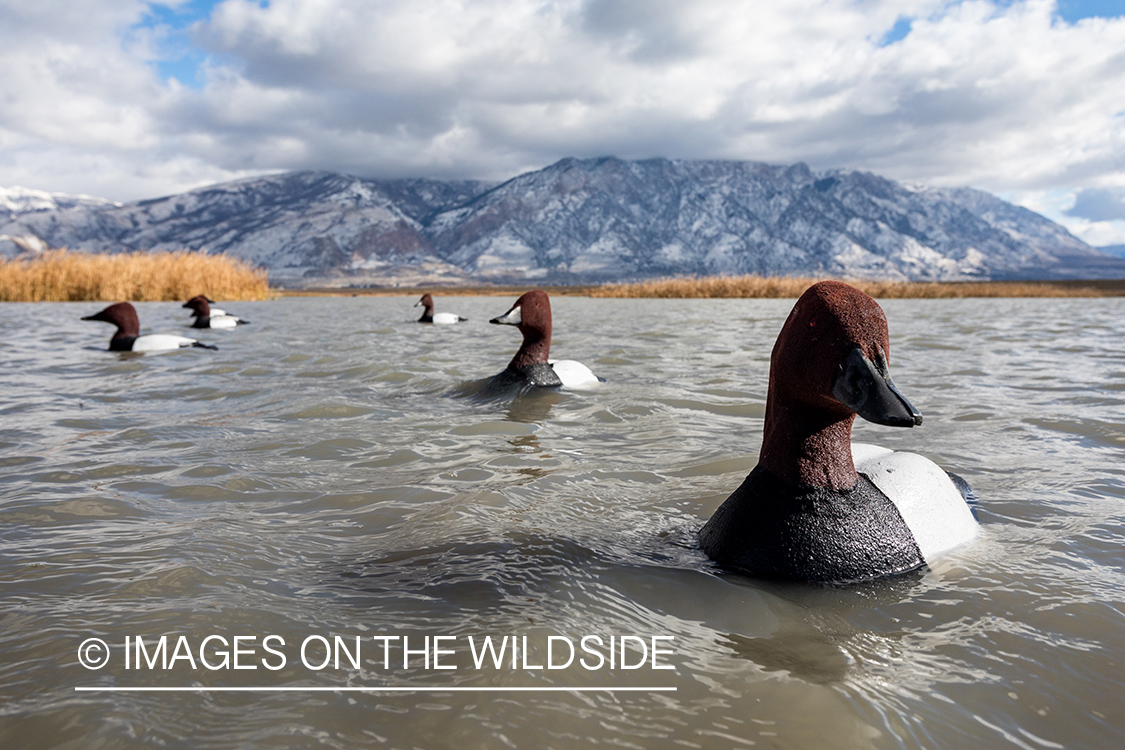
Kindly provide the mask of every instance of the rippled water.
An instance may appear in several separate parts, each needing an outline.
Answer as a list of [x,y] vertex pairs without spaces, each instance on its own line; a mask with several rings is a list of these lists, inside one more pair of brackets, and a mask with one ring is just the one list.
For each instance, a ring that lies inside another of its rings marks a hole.
[[[139,356],[105,353],[110,326],[78,321],[102,304],[0,304],[0,362],[0,745],[5,748],[228,747],[564,748],[581,747],[1116,747],[1125,742],[1122,530],[1125,493],[1125,299],[887,301],[895,382],[926,417],[918,430],[857,424],[856,439],[926,454],[974,484],[984,534],[935,570],[853,587],[786,585],[721,574],[693,547],[694,532],[755,464],[761,433],[770,347],[793,301],[554,299],[556,357],[581,359],[608,381],[596,390],[489,399],[460,395],[466,383],[501,371],[518,344],[518,331],[484,322],[510,306],[508,298],[438,298],[438,308],[472,318],[457,328],[415,325],[414,298],[312,298],[225,305],[253,325],[202,335],[221,348]],[[672,653],[636,669],[540,669],[548,636],[659,636]],[[243,670],[195,668],[183,657],[169,669],[125,668],[125,638],[143,637],[152,649],[163,634],[196,650],[207,636],[254,636]],[[75,687],[173,687],[445,687],[438,692],[84,692]],[[362,663],[311,669],[300,660],[300,644],[309,636],[362,638]],[[474,668],[467,638],[528,636],[527,662]],[[446,636],[453,670],[436,670],[388,645],[389,666],[374,636],[397,636],[421,651],[424,637]],[[145,329],[185,333],[186,312],[174,304],[138,304]],[[80,666],[78,645],[91,636],[108,642],[111,662],[99,671]],[[479,687],[676,688],[666,691],[453,691]],[[272,633],[284,640],[285,667],[263,650],[261,640]]]

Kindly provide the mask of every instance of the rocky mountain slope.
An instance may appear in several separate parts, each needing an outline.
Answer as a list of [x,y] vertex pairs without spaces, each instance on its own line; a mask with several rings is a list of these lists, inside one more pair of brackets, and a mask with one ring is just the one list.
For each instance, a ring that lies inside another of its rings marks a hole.
[[1125,264],[1090,247],[1048,219],[977,190],[911,187],[869,173],[839,170],[816,173],[803,164],[780,166],[752,162],[647,160],[568,159],[497,185],[474,181],[368,180],[335,173],[297,172],[231,182],[158,199],[126,204],[0,188],[0,254],[11,256],[57,246],[103,252],[188,249],[233,255],[269,269],[272,282],[284,285],[457,283],[473,281],[567,283],[703,274],[824,275],[918,280],[1125,275]]

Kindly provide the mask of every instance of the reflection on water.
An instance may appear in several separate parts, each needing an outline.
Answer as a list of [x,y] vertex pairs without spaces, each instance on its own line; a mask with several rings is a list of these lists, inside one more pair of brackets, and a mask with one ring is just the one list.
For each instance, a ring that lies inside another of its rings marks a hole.
[[[914,431],[857,424],[855,439],[923,453],[964,476],[976,490],[983,535],[932,570],[847,588],[779,584],[719,573],[696,549],[694,533],[753,466],[760,440],[770,348],[792,301],[554,299],[554,355],[586,362],[608,382],[588,391],[489,395],[476,387],[506,366],[516,346],[509,331],[487,324],[495,298],[458,300],[470,323],[451,327],[418,326],[406,298],[325,298],[228,305],[255,326],[209,334],[220,350],[133,356],[100,351],[104,334],[77,321],[104,304],[1,304],[0,432],[1,742],[4,747],[356,747],[576,747],[596,744],[632,747],[1112,747],[1125,740],[1120,714],[1125,474],[1125,348],[1114,328],[1125,312],[1122,300],[951,300],[887,302],[894,380],[927,419]],[[672,669],[474,667],[467,638],[527,639],[529,664],[547,657],[548,638],[673,636]],[[193,646],[210,635],[281,636],[291,657],[281,670],[124,669],[124,637],[184,637]],[[76,686],[675,687],[677,692],[75,693]],[[384,662],[374,636],[408,638],[411,646],[438,635],[454,637],[453,671]],[[309,635],[366,642],[361,663],[310,671],[292,655]],[[142,303],[138,311],[151,331],[181,332],[187,322],[177,304]],[[75,653],[87,636],[109,642],[112,662],[100,671],[82,669]]]

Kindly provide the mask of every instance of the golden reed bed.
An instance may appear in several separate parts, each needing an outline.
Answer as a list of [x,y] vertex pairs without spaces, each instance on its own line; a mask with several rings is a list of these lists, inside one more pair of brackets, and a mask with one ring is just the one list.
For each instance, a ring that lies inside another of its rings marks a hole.
[[[443,296],[516,296],[537,286],[553,296],[580,296],[610,298],[796,298],[820,278],[801,277],[715,276],[663,279],[620,284],[558,286],[533,284],[517,285],[383,287],[310,288],[277,290],[281,296],[416,296],[426,292]],[[1125,280],[1056,281],[934,282],[889,282],[844,280],[876,298],[1053,297],[1100,297],[1125,296]]]
[[[396,288],[355,288],[270,290],[266,270],[252,268],[248,263],[221,255],[208,255],[191,251],[123,254],[112,255],[54,250],[28,258],[0,261],[0,301],[176,301],[202,294],[217,300],[259,300],[278,295],[303,296],[413,295],[428,291],[443,295],[516,295],[536,285]],[[621,284],[543,287],[553,295],[629,298],[796,298],[818,278],[761,276],[686,277]],[[1036,297],[1090,297],[1125,296],[1125,280],[1037,282],[890,282],[847,280],[875,298]]]
[[0,301],[180,301],[202,293],[212,299],[235,300],[261,300],[270,296],[267,271],[253,268],[246,262],[220,255],[208,255],[190,251],[122,254],[111,255],[53,250],[28,258],[0,261]]
[[[763,277],[746,275],[742,276],[688,277],[659,279],[640,282],[593,285],[490,284],[475,286],[393,286],[311,287],[274,290],[282,297],[318,296],[416,296],[427,292],[442,296],[517,296],[531,288],[540,288],[554,296],[578,296],[612,298],[797,298],[812,284],[827,277]],[[955,282],[900,282],[841,279],[878,298],[1051,297],[1104,297],[1125,296],[1125,279],[1097,280]]]
[[[1043,297],[1096,297],[1125,295],[1125,280],[1105,281],[1018,282],[902,282],[846,280],[874,298]],[[796,298],[819,279],[795,277],[721,276],[665,279],[625,284],[609,284],[587,289],[583,293],[591,297],[682,298]]]

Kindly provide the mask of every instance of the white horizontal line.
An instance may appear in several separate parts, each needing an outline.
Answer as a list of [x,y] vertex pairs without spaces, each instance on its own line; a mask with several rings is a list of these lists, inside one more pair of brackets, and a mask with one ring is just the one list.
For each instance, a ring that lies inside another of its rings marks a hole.
[[76,686],[73,690],[83,692],[670,692],[678,690],[673,686],[645,687],[449,687],[424,686],[417,687],[399,686],[367,687],[279,686],[237,687],[174,686],[168,687],[109,686]]

